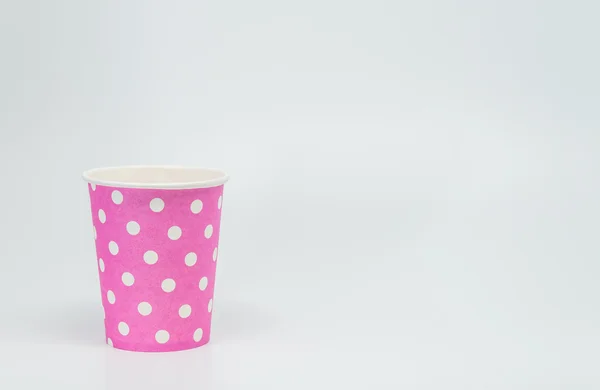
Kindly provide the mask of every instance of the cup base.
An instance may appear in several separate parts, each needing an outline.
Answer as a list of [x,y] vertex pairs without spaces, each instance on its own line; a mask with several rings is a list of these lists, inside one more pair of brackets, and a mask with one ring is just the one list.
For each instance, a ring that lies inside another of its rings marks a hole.
[[188,350],[198,348],[208,344],[210,340],[208,337],[206,340],[202,340],[198,342],[187,343],[169,344],[142,345],[135,343],[129,343],[120,341],[115,343],[112,345],[107,341],[107,345],[115,349],[132,352],[174,352]]

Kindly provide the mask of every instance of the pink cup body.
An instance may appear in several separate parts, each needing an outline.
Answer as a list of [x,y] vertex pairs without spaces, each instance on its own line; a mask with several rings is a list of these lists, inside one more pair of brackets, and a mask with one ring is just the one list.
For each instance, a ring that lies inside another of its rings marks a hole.
[[166,189],[122,188],[88,184],[90,197],[102,300],[105,316],[106,342],[115,348],[132,351],[161,352],[191,349],[208,343],[211,335],[211,321],[220,228],[223,185],[208,188],[186,189]]

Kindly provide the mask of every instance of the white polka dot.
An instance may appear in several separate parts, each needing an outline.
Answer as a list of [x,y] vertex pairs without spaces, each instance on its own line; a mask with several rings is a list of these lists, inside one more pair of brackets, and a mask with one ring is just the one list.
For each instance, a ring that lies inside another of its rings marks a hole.
[[126,228],[129,234],[133,235],[137,235],[140,231],[140,226],[137,222],[133,221],[131,221],[127,223]]
[[119,248],[116,242],[112,241],[110,241],[109,244],[109,250],[112,255],[117,255],[119,251]]
[[117,190],[114,190],[111,195],[112,200],[114,203],[118,205],[122,203],[123,201],[123,196],[121,192]]
[[106,215],[103,209],[99,209],[98,212],[98,217],[100,221],[100,222],[104,224],[106,221]]
[[187,304],[183,304],[179,309],[179,316],[182,318],[188,318],[191,314],[191,310],[192,312],[191,306]]
[[209,313],[212,312],[213,300],[212,298],[211,298],[208,303],[208,311]]
[[190,208],[192,212],[192,213],[196,214],[200,213],[203,207],[203,204],[201,200],[197,199],[191,203],[191,204]]
[[108,290],[107,293],[107,299],[110,304],[114,304],[116,300],[116,298],[114,292],[112,290]]
[[170,336],[167,330],[160,330],[156,332],[155,337],[156,341],[160,344],[164,344],[169,341]]
[[124,322],[120,322],[118,325],[118,329],[120,333],[124,336],[126,336],[128,335],[130,330],[128,324]]
[[112,347],[113,347],[113,343],[111,339],[109,337],[107,340],[107,344]]
[[222,195],[221,195],[218,200],[218,209],[221,209],[222,205]]
[[104,262],[102,258],[99,258],[98,260],[100,271],[103,272],[105,271],[105,266]]
[[122,280],[123,284],[127,286],[131,286],[133,285],[135,280],[134,276],[130,273],[128,272],[124,272],[122,275]]
[[141,315],[146,316],[148,316],[152,311],[152,306],[147,302],[142,302],[138,304],[138,311]]
[[168,233],[168,237],[172,240],[176,240],[180,238],[182,234],[182,231],[180,227],[176,226],[173,226],[169,228]]
[[144,253],[143,258],[146,263],[151,265],[156,263],[158,260],[158,255],[155,251],[149,250]]
[[161,284],[161,288],[166,292],[171,292],[175,289],[176,285],[175,281],[173,279],[169,278],[164,280],[163,281]]
[[97,237],[97,231],[95,227],[95,226],[93,227],[94,233],[94,238],[96,241]]
[[197,342],[201,341],[203,334],[203,330],[201,328],[197,328],[199,329],[196,329],[193,335],[193,338],[195,342]]
[[91,186],[92,191],[95,191],[96,189],[96,184],[92,183],[90,184]]
[[197,256],[196,253],[192,252],[189,252],[185,257],[185,264],[190,267],[196,264],[197,260]]
[[211,237],[213,233],[213,226],[210,224],[206,226],[204,234],[207,239]]
[[164,208],[165,204],[163,200],[160,198],[155,198],[150,201],[150,207],[152,211],[157,212],[161,212]]
[[200,290],[204,291],[207,288],[208,284],[208,278],[206,277],[202,277],[199,283],[199,286]]
[[213,261],[216,261],[218,256],[218,247],[215,247],[214,251],[213,252]]

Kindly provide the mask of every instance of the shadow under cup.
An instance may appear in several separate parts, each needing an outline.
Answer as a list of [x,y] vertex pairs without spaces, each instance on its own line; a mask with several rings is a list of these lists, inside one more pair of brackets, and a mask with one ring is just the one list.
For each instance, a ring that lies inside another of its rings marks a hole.
[[106,342],[115,348],[134,351],[161,352],[190,349],[206,344],[210,340],[212,311],[224,184],[229,179],[225,173],[218,170],[195,168],[144,166],[93,169],[82,174],[88,183],[103,307],[105,315]]

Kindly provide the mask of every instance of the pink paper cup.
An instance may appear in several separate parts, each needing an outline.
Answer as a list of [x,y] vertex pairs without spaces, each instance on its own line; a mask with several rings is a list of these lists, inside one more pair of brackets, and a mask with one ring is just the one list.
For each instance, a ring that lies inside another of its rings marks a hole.
[[224,184],[229,178],[224,172],[210,169],[160,166],[128,166],[122,167],[93,169],[84,173],[83,177],[88,183],[91,205],[97,261],[105,319],[106,343],[118,349],[146,352],[160,352],[184,350],[202,346],[210,341],[214,290]]

